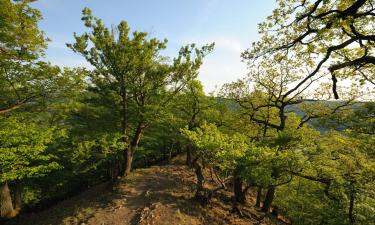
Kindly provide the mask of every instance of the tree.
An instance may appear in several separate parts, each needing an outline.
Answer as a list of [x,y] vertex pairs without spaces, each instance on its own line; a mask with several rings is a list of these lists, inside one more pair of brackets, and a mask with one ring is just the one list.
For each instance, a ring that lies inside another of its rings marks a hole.
[[[89,8],[84,8],[83,13],[83,20],[86,27],[90,28],[92,32],[81,35],[75,35],[76,43],[67,45],[74,51],[80,54],[95,67],[90,76],[92,84],[91,88],[100,94],[110,98],[117,111],[121,125],[121,133],[125,144],[123,174],[128,175],[131,170],[133,157],[139,143],[142,134],[148,125],[148,117],[157,115],[157,111],[169,102],[173,97],[184,85],[184,81],[196,78],[196,72],[202,63],[202,59],[207,52],[211,51],[212,46],[205,46],[201,49],[197,49],[194,45],[183,47],[178,57],[174,59],[173,65],[165,64],[165,58],[161,57],[159,52],[166,48],[166,40],[147,39],[147,32],[134,32],[130,36],[130,30],[126,22],[122,21],[116,28],[111,30],[106,27],[100,19],[93,17]],[[193,53],[197,57],[192,57]]]
[[[81,70],[71,70],[65,69],[62,73],[58,67],[52,67],[48,64],[42,63],[36,65],[22,66],[8,73],[4,74],[7,78],[0,92],[4,94],[1,98],[1,102],[12,102],[13,97],[20,98],[29,98],[25,102],[0,113],[1,132],[0,149],[0,157],[1,183],[4,190],[8,189],[9,181],[15,188],[15,207],[20,209],[22,201],[22,184],[24,181],[43,176],[53,170],[61,168],[57,163],[55,158],[55,153],[48,149],[56,138],[63,138],[65,127],[61,122],[63,116],[59,115],[69,103],[68,98],[79,89],[82,76]],[[0,216],[11,216],[13,206],[9,205],[8,209],[3,209],[4,213]],[[11,200],[10,194],[6,191],[2,191],[0,198]],[[23,78],[30,78],[35,75],[35,79],[25,81]]]
[[[196,149],[192,163],[193,167],[194,167],[197,179],[197,187],[195,195],[196,199],[203,203],[207,203],[212,195],[212,193],[205,188],[204,183],[205,183],[204,168],[208,167],[217,169],[221,172],[226,172],[233,173],[237,166],[237,159],[242,157],[248,148],[245,136],[238,133],[231,135],[226,134],[222,132],[213,124],[202,123],[201,127],[191,130],[187,128],[181,130],[182,134],[189,140],[190,140]],[[224,188],[222,185],[219,189]]]
[[[247,78],[228,84],[223,87],[223,92],[224,96],[237,102],[241,109],[241,112],[247,116],[248,120],[243,122],[259,131],[256,140],[263,142],[278,142],[279,138],[283,136],[285,132],[290,133],[302,132],[302,127],[306,125],[310,120],[327,116],[333,113],[337,113],[347,108],[352,103],[354,96],[348,95],[346,100],[337,104],[311,104],[307,99],[308,94],[307,91],[314,90],[313,86],[324,74],[309,80],[296,88],[295,84],[304,79],[304,74],[308,73],[310,68],[314,67],[314,62],[312,58],[297,54],[292,57],[288,54],[280,53],[276,53],[271,57],[260,60],[255,64],[248,60],[250,72]],[[285,168],[279,168],[277,161],[272,161],[274,165],[267,164],[272,168],[272,183],[268,182],[266,186],[268,189],[262,210],[268,213],[275,195],[275,190],[279,183],[284,184],[284,182],[279,182],[277,179],[286,180],[279,176]],[[299,146],[282,146],[291,144],[287,142],[283,142],[277,145],[275,158],[281,157]],[[293,108],[307,109],[310,104],[309,110],[303,110],[301,118],[296,117],[292,112]],[[264,186],[264,181],[255,185]],[[301,64],[303,60],[306,64]],[[308,145],[308,141],[304,144]]]
[[9,0],[0,0],[0,42],[1,43],[0,50],[1,54],[0,57],[0,64],[2,68],[6,64],[11,64],[15,62],[23,62],[37,59],[42,54],[46,46],[46,42],[47,40],[43,32],[38,29],[38,22],[42,17],[39,11],[30,7],[27,1],[16,4]]
[[[43,115],[51,118],[56,105],[64,103],[64,98],[75,91],[82,79],[82,73],[78,70],[61,69],[47,63],[39,61],[39,57],[43,55],[47,41],[42,31],[38,27],[38,22],[41,18],[39,11],[30,7],[27,1],[16,3],[6,0],[0,0],[0,7],[0,91],[0,121],[1,125],[0,150],[1,190],[0,194],[2,210],[1,216],[13,216],[13,207],[8,187],[9,182],[14,183],[16,187],[15,207],[19,208],[22,201],[21,194],[22,190],[18,188],[23,180],[42,176],[51,171],[58,168],[57,163],[53,162],[53,154],[48,153],[48,148],[54,138],[60,136],[62,129],[56,130],[51,124],[47,122],[47,118],[41,119]],[[53,108],[51,102],[56,103]]]
[[[258,111],[251,116],[251,120],[264,125],[265,129],[269,127],[282,132],[285,128],[285,122],[287,118],[285,113],[286,106],[298,104],[304,104],[302,108],[306,109],[300,123],[300,127],[314,119],[329,116],[330,112],[338,113],[343,111],[355,98],[351,98],[344,103],[330,104],[331,109],[319,108],[317,104],[308,104],[304,103],[303,96],[309,86],[315,81],[324,80],[326,69],[331,73],[333,98],[339,99],[339,90],[337,86],[338,78],[345,79],[360,78],[361,84],[373,84],[374,57],[372,56],[375,38],[372,27],[375,20],[373,4],[369,1],[364,0],[352,1],[324,1],[320,0],[312,1],[295,1],[281,0],[278,7],[258,29],[263,38],[242,54],[243,58],[248,61],[250,68],[258,68],[262,71],[266,70],[265,75],[259,76],[259,72],[255,72],[255,82],[262,90],[260,94],[253,96],[266,95],[265,104],[254,105],[254,103],[247,104],[243,101],[239,103],[251,111]],[[276,122],[263,114],[266,108],[266,115],[279,114]],[[272,61],[277,62],[277,67],[270,65]],[[281,82],[274,81],[280,78]],[[273,77],[267,80],[267,76]],[[299,66],[304,65],[305,69]]]
[[262,39],[258,42],[254,43],[252,48],[243,53],[243,57],[247,59],[257,60],[262,58],[266,59],[273,55],[282,52],[286,54],[298,54],[315,58],[316,63],[313,69],[289,91],[292,92],[299,88],[311,79],[315,79],[320,73],[326,69],[331,72],[332,88],[335,98],[338,99],[339,95],[336,90],[338,79],[354,78],[359,77],[361,83],[367,83],[371,85],[375,85],[374,80],[375,57],[373,56],[375,37],[373,28],[375,23],[374,5],[371,0],[341,0],[337,1],[333,0],[323,1],[325,0],[304,1],[280,0],[279,5],[268,18],[265,22],[261,23],[259,29]]
[[370,196],[374,193],[370,187],[374,181],[374,162],[372,157],[368,155],[368,150],[370,146],[360,138],[346,134],[342,134],[335,132],[330,132],[321,136],[315,148],[311,148],[305,153],[304,166],[300,171],[294,172],[295,178],[289,185],[281,188],[277,203],[284,215],[287,215],[294,223],[311,224],[323,223],[332,224],[371,224],[374,220],[372,215],[374,210],[374,198]]
[[38,125],[30,121],[25,122],[21,120],[23,118],[7,117],[0,117],[0,183],[1,217],[10,217],[14,216],[12,201],[9,193],[8,182],[13,181],[19,181],[28,178],[33,178],[43,176],[53,170],[61,168],[52,154],[46,154],[46,149],[56,136],[56,133],[54,128],[39,127]]
[[[181,92],[176,98],[174,106],[178,109],[178,113],[180,118],[187,126],[188,130],[192,131],[200,126],[202,122],[204,116],[204,112],[209,106],[209,101],[208,97],[204,93],[202,84],[197,80],[192,80],[187,82],[185,86],[181,91]],[[192,165],[193,155],[193,147],[191,144],[187,144],[186,156],[186,161],[187,165]]]
[[60,71],[58,68],[42,62],[38,62],[38,57],[43,55],[47,40],[39,29],[37,24],[41,17],[39,11],[31,8],[26,2],[18,3],[14,3],[8,0],[0,0],[0,7],[0,78],[0,115],[11,112],[25,106],[30,103],[40,102],[41,100],[55,92],[56,86],[54,86],[57,75]]

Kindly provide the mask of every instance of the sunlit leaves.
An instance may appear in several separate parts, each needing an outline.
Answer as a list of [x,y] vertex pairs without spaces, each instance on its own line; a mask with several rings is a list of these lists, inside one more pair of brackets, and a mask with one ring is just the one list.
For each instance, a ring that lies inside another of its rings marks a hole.
[[3,182],[5,181],[20,180],[27,178],[32,178],[46,175],[48,173],[53,170],[61,168],[52,154],[46,153],[48,146],[57,136],[53,128],[40,127],[36,124],[31,122],[23,122],[18,119],[12,117],[8,118],[0,117],[0,172],[0,181]]

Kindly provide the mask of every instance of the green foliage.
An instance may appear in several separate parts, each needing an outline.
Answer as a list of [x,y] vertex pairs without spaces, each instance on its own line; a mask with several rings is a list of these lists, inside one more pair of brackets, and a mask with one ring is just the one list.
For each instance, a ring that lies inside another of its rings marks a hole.
[[78,142],[73,144],[74,151],[70,157],[71,162],[75,167],[73,172],[79,174],[84,174],[88,172],[98,171],[100,168],[107,167],[107,164],[111,164],[119,158],[121,152],[124,148],[124,144],[121,140],[121,134],[113,135],[114,136],[105,135],[97,137],[93,140],[78,140]]
[[[359,87],[336,89],[335,79],[357,78],[360,84],[373,85],[374,64],[372,60],[374,15],[372,1],[330,0],[279,0],[279,5],[259,28],[262,39],[241,55],[250,68],[246,78],[223,86],[220,96],[209,96],[204,93],[202,84],[197,78],[205,56],[213,51],[214,43],[198,47],[194,44],[183,46],[174,59],[161,55],[167,47],[167,41],[149,37],[146,32],[132,31],[124,20],[112,28],[107,27],[102,20],[93,16],[90,9],[84,8],[82,20],[88,31],[80,35],[74,34],[75,42],[67,46],[85,58],[94,68],[90,71],[83,68],[59,68],[41,60],[48,40],[37,26],[41,18],[40,12],[30,7],[27,1],[0,0],[0,183],[9,183],[11,189],[18,184],[24,184],[24,202],[29,205],[35,205],[46,200],[65,197],[105,180],[118,178],[120,170],[128,170],[125,159],[134,157],[136,166],[147,166],[187,149],[191,151],[197,176],[204,176],[204,167],[215,173],[216,177],[224,188],[229,177],[241,186],[252,186],[269,190],[268,200],[283,216],[294,224],[375,224],[375,170],[374,103],[354,101],[360,94]],[[330,92],[331,85],[320,82],[327,75],[326,71],[331,73],[335,98],[338,93],[347,101],[322,101],[332,98]],[[198,185],[206,195],[203,178]],[[371,97],[372,91],[364,94]],[[315,101],[305,99],[311,96]]]
[[160,53],[166,46],[167,40],[149,39],[147,33],[135,31],[131,33],[127,24],[124,20],[114,29],[107,28],[100,19],[93,17],[90,9],[84,8],[82,20],[90,32],[80,35],[74,34],[76,43],[67,45],[74,51],[82,55],[95,69],[89,74],[90,80],[90,90],[94,93],[98,106],[112,108],[112,114],[117,115],[115,132],[122,133],[123,137],[126,165],[125,173],[130,172],[133,155],[139,144],[142,135],[150,125],[165,113],[164,109],[182,89],[186,83],[196,78],[204,56],[213,50],[213,44],[198,48],[193,44],[181,48],[178,55],[171,64]]
[[330,71],[332,78],[332,86],[335,99],[339,97],[336,91],[336,83],[337,79],[347,79],[360,84],[365,84],[374,85],[374,62],[373,51],[374,31],[375,17],[373,13],[373,2],[369,0],[354,1],[350,0],[309,0],[305,1],[285,0],[280,0],[277,7],[267,19],[259,25],[259,32],[262,37],[260,41],[254,43],[250,49],[243,53],[243,58],[251,60],[265,60],[276,55],[297,56],[306,60],[306,63],[313,68],[303,74],[304,80],[295,86],[300,86],[309,82],[310,79],[320,79],[320,75]]
[[192,142],[197,148],[195,154],[200,158],[209,165],[220,168],[222,171],[229,170],[233,170],[236,165],[236,159],[240,158],[244,155],[248,145],[246,142],[246,137],[240,134],[228,135],[221,132],[216,126],[212,124],[208,124],[204,123],[201,127],[193,131],[186,128],[181,131],[184,136]]
[[56,136],[56,133],[54,128],[41,127],[36,124],[29,121],[27,122],[23,122],[13,117],[5,118],[0,116],[0,165],[1,173],[0,180],[1,182],[17,180],[21,180],[27,178],[32,178],[46,175],[48,173],[53,170],[61,168],[56,159],[53,155],[46,153],[49,144],[53,141]]
[[43,32],[38,29],[38,22],[42,17],[39,11],[30,7],[27,1],[15,4],[10,0],[1,0],[0,4],[0,66],[2,67],[15,62],[30,61],[38,58],[43,52],[46,46],[46,39]]
[[336,133],[330,133],[323,136],[319,141],[317,146],[306,153],[307,158],[304,164],[302,175],[297,176],[296,180],[281,189],[277,197],[277,204],[283,208],[284,214],[289,215],[293,221],[299,224],[316,224],[325,221],[329,224],[349,224],[348,216],[346,216],[349,210],[350,198],[353,197],[354,210],[353,213],[355,220],[360,224],[370,224],[375,220],[372,216],[374,211],[374,200],[371,196],[372,190],[370,187],[374,184],[375,165],[373,159],[369,158],[366,152],[363,152],[363,143],[358,139],[346,136]]

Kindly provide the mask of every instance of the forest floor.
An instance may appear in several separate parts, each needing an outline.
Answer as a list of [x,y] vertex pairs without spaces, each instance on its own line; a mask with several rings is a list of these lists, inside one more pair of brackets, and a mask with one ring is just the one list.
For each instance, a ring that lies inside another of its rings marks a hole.
[[195,183],[194,171],[183,165],[181,158],[176,158],[171,164],[135,170],[130,176],[122,179],[114,186],[106,183],[94,187],[70,199],[60,202],[50,208],[40,212],[22,215],[12,220],[9,224],[30,225],[57,225],[61,224],[70,225],[172,225],[192,225],[205,224],[209,225],[222,224],[235,224],[239,225],[250,224],[283,224],[280,220],[264,217],[254,206],[254,196],[250,193],[248,197],[248,205],[244,206],[243,211],[245,215],[241,217],[236,214],[230,213],[231,206],[230,193],[222,190],[219,196],[214,196],[211,203],[204,207],[193,200]]

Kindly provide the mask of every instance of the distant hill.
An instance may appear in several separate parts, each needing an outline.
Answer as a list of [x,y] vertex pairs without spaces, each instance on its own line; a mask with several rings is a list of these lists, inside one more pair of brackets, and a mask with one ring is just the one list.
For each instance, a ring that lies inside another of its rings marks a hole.
[[[311,119],[308,123],[318,130],[322,132],[324,132],[330,130],[332,126],[333,127],[340,131],[344,130],[347,127],[344,125],[337,124],[337,122],[332,120],[326,119],[324,122],[324,124],[320,123],[320,119]],[[333,108],[339,105],[345,103],[342,101],[338,101],[334,100],[332,101],[318,100],[306,99],[303,104],[312,105],[321,105],[321,104],[329,106],[331,108]],[[290,105],[286,107],[286,112],[289,113],[294,113],[298,116],[302,118],[306,114],[302,108],[300,103],[295,105]],[[235,102],[231,100],[228,99],[218,98],[219,103],[220,102],[227,101],[228,106],[231,110],[235,111],[239,109],[240,106]],[[352,103],[350,107],[354,110],[358,110],[362,108],[365,103],[366,102],[354,102],[356,103]]]

